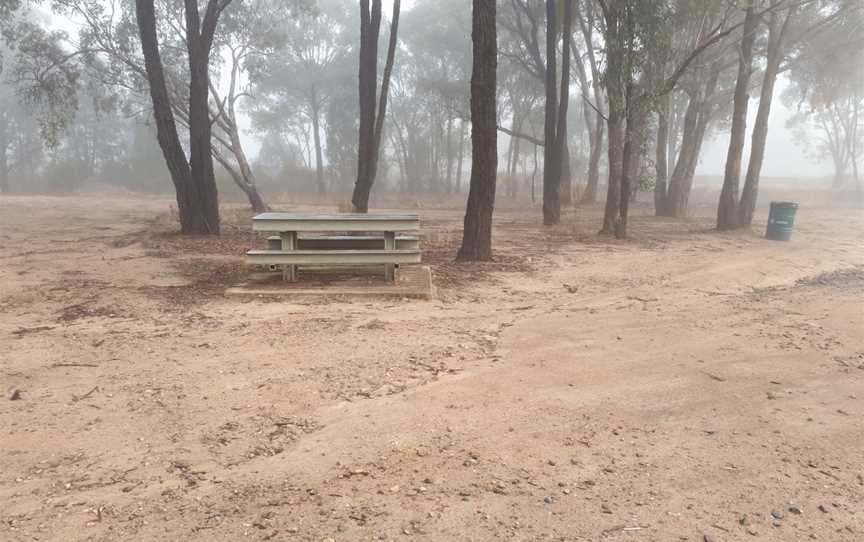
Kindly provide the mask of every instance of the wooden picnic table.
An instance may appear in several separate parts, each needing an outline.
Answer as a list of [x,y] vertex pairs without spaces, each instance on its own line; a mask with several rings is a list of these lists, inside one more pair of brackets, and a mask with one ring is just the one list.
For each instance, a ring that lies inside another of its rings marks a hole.
[[[420,251],[416,237],[397,237],[398,232],[419,232],[419,217],[415,214],[329,214],[266,212],[253,217],[253,231],[276,233],[280,237],[266,251],[254,250],[247,252],[247,263],[283,266],[283,277],[290,281],[296,280],[297,265],[329,265],[384,264],[386,280],[391,281],[395,279],[395,266],[404,263],[420,263]],[[325,234],[301,239],[299,233],[310,233]],[[356,235],[362,232],[373,235]],[[331,235],[337,233],[350,235]]]

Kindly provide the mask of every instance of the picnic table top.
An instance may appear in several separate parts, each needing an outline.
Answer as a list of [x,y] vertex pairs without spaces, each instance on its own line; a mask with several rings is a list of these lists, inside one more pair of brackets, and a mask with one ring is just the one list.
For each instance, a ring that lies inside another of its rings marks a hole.
[[419,230],[419,219],[417,214],[391,214],[331,213],[325,214],[305,213],[266,212],[253,217],[253,230],[258,231],[281,232],[338,231],[372,231],[387,232]]

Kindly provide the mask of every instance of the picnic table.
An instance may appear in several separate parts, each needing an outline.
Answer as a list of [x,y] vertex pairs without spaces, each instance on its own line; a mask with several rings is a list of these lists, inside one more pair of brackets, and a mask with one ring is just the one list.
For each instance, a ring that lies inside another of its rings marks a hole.
[[268,250],[251,250],[247,252],[247,264],[281,267],[284,280],[295,282],[299,265],[384,265],[385,279],[391,281],[395,279],[395,268],[400,264],[420,263],[421,257],[418,237],[397,234],[404,232],[419,232],[419,217],[415,214],[329,214],[266,212],[253,217],[253,231],[278,234],[268,238]]

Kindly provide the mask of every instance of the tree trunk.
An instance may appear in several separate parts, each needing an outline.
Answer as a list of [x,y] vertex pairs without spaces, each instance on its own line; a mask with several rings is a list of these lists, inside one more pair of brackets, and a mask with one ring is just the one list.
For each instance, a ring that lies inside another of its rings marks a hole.
[[231,166],[220,160],[218,155],[214,152],[214,157],[231,175],[235,183],[245,194],[253,211],[257,213],[269,211],[269,207],[265,202],[258,189],[255,181],[255,177],[244,151],[243,152],[242,145],[231,149],[238,163],[239,173],[235,172]]
[[394,0],[388,42],[388,47],[384,70],[382,77],[380,93],[378,99],[378,104],[377,111],[374,112],[375,119],[374,134],[374,146],[372,150],[372,176],[371,181],[374,182],[376,175],[384,125],[388,100],[390,80],[395,59],[395,53],[398,40],[398,26],[400,14],[400,0]]
[[[228,132],[231,144],[231,151],[237,162],[240,172],[239,177],[232,176],[235,182],[246,195],[252,209],[256,213],[269,211],[269,207],[265,202],[257,187],[256,179],[242,145],[236,121],[233,104],[229,106],[230,123]],[[230,168],[220,161],[226,169],[230,172]],[[214,157],[218,162],[218,157],[214,152]]]
[[864,188],[860,176],[858,165],[858,134],[860,113],[859,106],[860,102],[857,90],[852,98],[853,100],[853,109],[851,121],[850,158],[852,165],[853,180],[855,185],[857,203],[860,207],[864,202]]
[[533,167],[530,184],[530,192],[531,200],[532,204],[536,204],[536,178],[539,166],[538,146],[535,142],[534,146],[533,161]]
[[473,55],[470,104],[472,124],[471,132],[473,159],[469,192],[464,224],[462,245],[456,258],[463,261],[492,260],[491,234],[496,184],[497,160],[496,83],[497,53],[496,20],[496,0],[473,0],[472,31]]
[[231,177],[235,184],[243,191],[247,198],[253,211],[257,213],[269,211],[269,209],[257,189],[254,183],[249,184],[242,174],[216,147],[212,147],[213,158],[220,164]]
[[[608,173],[607,192],[602,229],[600,233],[609,234],[615,232],[615,225],[618,213],[618,207],[621,194],[621,182],[623,173],[625,138],[624,95],[618,79],[621,75],[613,75],[608,83],[607,90],[609,109],[607,118],[608,134]],[[623,69],[619,53],[615,52],[613,46],[613,51],[609,53],[608,68],[609,73],[614,74]]]
[[[188,60],[190,73],[189,92],[189,164],[193,182],[198,188],[198,195],[206,224],[210,226],[207,233],[219,234],[219,217],[218,198],[211,147],[212,128],[209,105],[209,58],[212,41],[212,33],[208,38],[202,30],[197,0],[185,0]],[[215,4],[218,0],[209,0],[208,4]],[[208,5],[207,12],[211,9]]]
[[782,40],[792,16],[791,10],[780,25],[780,15],[776,12],[772,12],[770,16],[768,44],[766,56],[766,66],[763,79],[759,104],[752,135],[750,156],[737,217],[739,226],[751,226],[758,195],[758,187],[766,146],[768,130],[768,124],[775,84],[782,57]]
[[558,112],[558,118],[555,139],[558,157],[560,164],[558,173],[560,181],[559,214],[561,204],[571,205],[572,201],[572,191],[569,162],[569,151],[567,145],[567,119],[569,103],[570,71],[570,60],[572,29],[572,0],[565,0],[563,12],[562,31],[562,50],[560,96]]
[[543,219],[546,226],[560,223],[560,150],[557,144],[556,134],[558,118],[557,112],[558,89],[556,83],[556,56],[557,52],[556,7],[554,0],[546,0],[546,62],[545,85],[546,96],[544,124],[544,141],[543,200]]
[[9,180],[8,149],[9,145],[8,136],[8,113],[5,111],[0,111],[0,194],[8,194],[10,191]]
[[458,144],[457,163],[455,181],[455,193],[461,193],[461,179],[463,166],[464,152],[464,141],[465,121],[460,119],[460,124]]
[[[210,151],[210,118],[207,106],[208,91],[207,82],[208,59],[210,42],[201,38],[196,25],[186,39],[189,43],[190,83],[190,141],[191,161],[187,160],[178,135],[158,46],[154,2],[150,0],[136,0],[136,14],[157,131],[157,138],[175,187],[182,233],[187,234],[219,234],[218,201]],[[197,23],[198,16],[197,3],[187,0],[187,25]],[[208,5],[208,13],[216,7],[212,0]],[[188,8],[190,4],[194,7],[194,14]],[[202,144],[206,144],[206,150],[202,151]],[[194,172],[190,162],[195,162]]]
[[320,131],[320,113],[317,95],[312,95],[310,102],[311,119],[315,152],[316,182],[317,194],[324,195],[327,191],[324,179],[324,171],[323,156]]
[[400,0],[394,0],[387,57],[376,113],[377,63],[377,52],[381,18],[381,0],[372,0],[371,12],[369,8],[369,0],[361,0],[361,26],[359,83],[360,125],[358,147],[358,173],[352,200],[354,212],[364,213],[368,212],[368,201],[377,172],[377,164],[389,89],[389,83],[395,54],[400,6]]
[[[513,138],[513,159],[509,173],[511,189],[510,197],[515,198],[518,194],[518,182],[517,167],[519,162],[521,142],[521,138]],[[522,120],[521,119],[517,128],[521,131]]]
[[592,203],[596,201],[597,191],[599,185],[600,169],[600,162],[602,155],[602,148],[604,129],[604,118],[595,112],[594,119],[594,127],[589,136],[589,143],[590,147],[587,180],[586,186],[581,198],[581,202],[586,203]]
[[692,93],[684,116],[680,150],[670,178],[665,205],[666,216],[683,218],[686,214],[696,168],[706,132],[713,114],[713,106],[712,101],[718,80],[720,70],[718,65],[714,64],[709,69],[707,81],[703,87],[699,87]]
[[364,213],[368,211],[368,200],[374,180],[372,166],[374,151],[377,63],[378,58],[377,49],[381,15],[381,0],[372,0],[371,11],[368,0],[360,0],[361,22],[359,61],[359,122],[357,176],[352,201],[354,211]]
[[[586,2],[586,10],[577,14],[576,18],[579,23],[586,46],[586,54],[592,74],[592,80],[594,105],[598,110],[594,112],[594,127],[592,131],[589,127],[589,157],[587,179],[585,190],[582,194],[581,203],[592,203],[596,201],[599,182],[599,168],[602,155],[602,150],[605,119],[601,113],[603,92],[602,87],[602,75],[595,57],[593,43],[594,15],[592,2]],[[583,94],[587,98],[587,75],[586,83],[583,87]]]
[[452,143],[453,121],[453,116],[450,110],[448,109],[446,128],[445,144],[446,156],[446,189],[448,194],[452,193],[453,189],[453,180],[452,175],[453,171],[453,148]]
[[629,204],[635,189],[633,185],[638,173],[642,149],[646,135],[647,128],[646,124],[648,112],[647,105],[641,98],[637,99],[634,95],[636,91],[635,84],[630,82],[627,89],[626,100],[628,105],[622,158],[619,199],[617,207],[617,214],[614,225],[614,233],[616,237],[622,239],[627,237],[627,230],[629,210]]
[[655,216],[664,216],[668,213],[666,209],[667,193],[668,167],[667,159],[668,151],[669,127],[669,119],[668,121],[670,97],[665,95],[659,105],[657,119],[658,117],[655,153],[655,177],[654,198]]
[[759,19],[755,7],[755,0],[748,0],[743,29],[743,33],[739,55],[739,65],[733,101],[733,113],[729,147],[727,157],[723,184],[718,205],[717,220],[717,229],[722,231],[732,229],[738,226],[737,213],[742,157],[746,133],[746,119],[749,99],[748,90],[752,70],[753,48]]
[[573,204],[572,172],[570,162],[570,152],[566,142],[566,133],[564,134],[564,142],[561,154],[561,202],[562,206],[568,206]]
[[[504,181],[505,185],[505,194],[512,196],[513,192],[513,184],[514,180],[511,174],[513,167],[513,156],[515,141],[519,139],[515,137],[510,137],[508,141],[507,153],[506,154],[505,177]],[[517,130],[516,125],[515,113],[511,125],[511,131],[515,132]]]

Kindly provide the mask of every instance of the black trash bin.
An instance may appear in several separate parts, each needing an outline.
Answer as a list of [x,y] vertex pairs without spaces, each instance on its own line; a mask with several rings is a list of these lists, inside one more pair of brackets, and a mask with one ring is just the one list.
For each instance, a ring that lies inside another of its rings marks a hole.
[[789,241],[794,227],[794,223],[798,204],[793,202],[771,202],[766,233],[765,237],[770,240]]

